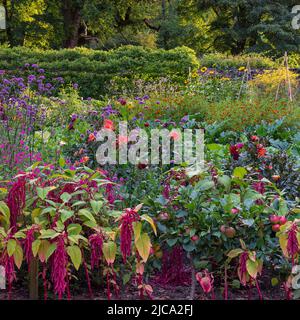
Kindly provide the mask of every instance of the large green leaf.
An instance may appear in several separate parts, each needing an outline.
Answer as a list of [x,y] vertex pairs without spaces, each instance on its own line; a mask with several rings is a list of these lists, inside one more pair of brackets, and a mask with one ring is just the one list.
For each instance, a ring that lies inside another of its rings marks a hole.
[[243,179],[247,173],[247,170],[245,168],[241,167],[236,167],[233,172],[233,176],[237,178]]
[[249,259],[248,259],[246,263],[247,272],[248,272],[250,276],[254,279],[256,279],[258,271],[258,263],[256,260],[255,262]]
[[74,215],[74,211],[62,209],[60,212],[61,212],[61,220],[63,223],[69,219]]
[[32,252],[34,257],[36,257],[37,253],[38,253],[41,242],[42,241],[38,239],[36,240],[32,243]]
[[18,244],[17,243],[13,256],[14,256],[14,260],[16,265],[18,269],[20,269],[22,264],[23,258],[23,252],[22,247]]
[[53,186],[49,187],[43,188],[37,188],[37,193],[40,199],[45,200],[47,196],[50,191],[55,189],[55,187]]
[[86,209],[82,209],[79,211],[79,215],[87,220],[91,221],[95,223],[96,223],[96,221],[94,217],[90,211]]
[[70,245],[67,249],[67,252],[70,257],[73,264],[76,270],[78,270],[81,264],[82,260],[82,255],[81,251],[79,247],[75,245],[71,246]]
[[228,257],[232,259],[238,256],[245,251],[241,250],[243,249],[238,248],[236,249],[234,249],[230,251],[227,255]]
[[6,204],[5,202],[1,201],[0,202],[0,213],[2,214],[3,218],[4,222],[5,220],[6,225],[9,225],[10,221],[10,212],[9,208]]
[[71,235],[76,235],[80,234],[80,233],[82,229],[81,225],[79,224],[72,224],[68,225],[67,229],[68,235],[73,236]]
[[144,220],[148,222],[151,226],[155,234],[156,235],[157,235],[157,231],[156,226],[152,218],[146,214],[144,214],[141,216],[141,220]]
[[7,252],[10,257],[14,254],[17,244],[16,240],[14,239],[9,239],[7,243]]
[[109,242],[103,244],[103,253],[104,257],[107,262],[108,265],[112,265],[114,263],[116,255],[117,250],[117,246],[116,245],[113,241],[109,241]]
[[91,200],[91,206],[93,210],[93,211],[96,215],[99,214],[100,211],[103,205],[103,201],[99,201]]
[[144,262],[146,263],[148,259],[150,253],[151,247],[151,241],[148,235],[149,234],[144,233],[140,235],[140,236],[135,242],[135,244],[139,254]]

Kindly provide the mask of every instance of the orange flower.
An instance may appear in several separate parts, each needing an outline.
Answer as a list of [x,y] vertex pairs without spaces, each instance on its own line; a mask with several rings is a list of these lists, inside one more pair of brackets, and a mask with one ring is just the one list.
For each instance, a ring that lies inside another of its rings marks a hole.
[[80,160],[80,163],[84,163],[83,164],[89,161],[89,157],[88,156],[84,156],[86,157],[82,157]]
[[114,124],[112,120],[106,119],[105,118],[103,127],[108,130],[114,130]]
[[261,158],[265,156],[267,152],[267,151],[262,145],[258,145],[257,148],[258,154],[258,158]]
[[92,142],[96,140],[96,138],[94,134],[92,133],[89,135],[88,142]]

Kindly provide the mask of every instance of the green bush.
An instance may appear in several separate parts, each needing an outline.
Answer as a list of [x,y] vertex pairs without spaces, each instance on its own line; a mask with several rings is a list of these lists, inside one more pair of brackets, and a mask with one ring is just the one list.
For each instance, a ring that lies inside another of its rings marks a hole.
[[243,55],[233,56],[220,53],[214,53],[212,54],[206,54],[200,58],[200,62],[201,66],[217,68],[218,69],[224,70],[232,68],[238,69],[238,68],[246,66],[248,61],[250,62],[250,67],[253,69],[269,69],[278,67],[278,63],[269,58],[257,54]]
[[134,79],[153,80],[163,77],[167,77],[176,82],[182,81],[188,76],[189,68],[194,69],[198,67],[199,63],[194,51],[186,47],[181,47],[170,50],[156,49],[150,49],[134,46],[124,46],[115,50],[105,51],[92,50],[84,48],[58,50],[34,50],[22,47],[12,48],[0,48],[0,69],[11,70],[14,74],[18,74],[18,70],[24,77],[24,72],[23,68],[26,63],[37,64],[46,71],[46,75],[50,78],[62,76],[66,82],[78,83],[80,88],[80,93],[84,98],[89,96],[97,98],[102,95],[111,94],[110,85],[110,81],[117,77],[123,77],[124,81],[133,83]]

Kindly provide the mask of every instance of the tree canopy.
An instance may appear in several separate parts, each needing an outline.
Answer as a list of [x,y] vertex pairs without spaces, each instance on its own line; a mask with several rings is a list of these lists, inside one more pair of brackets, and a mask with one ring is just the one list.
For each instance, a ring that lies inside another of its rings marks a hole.
[[238,54],[248,52],[263,52],[270,55],[281,55],[284,51],[295,52],[299,51],[300,41],[300,32],[292,28],[291,22],[293,17],[292,10],[293,6],[297,4],[297,0],[240,0],[236,1],[226,0],[50,0],[0,0],[0,4],[5,8],[7,29],[0,31],[0,43],[7,43],[11,46],[21,46],[45,48],[70,48],[81,46],[103,49],[115,48],[125,44],[141,45],[152,48],[156,47],[170,49],[183,44],[192,48],[198,53],[218,51],[227,53]]

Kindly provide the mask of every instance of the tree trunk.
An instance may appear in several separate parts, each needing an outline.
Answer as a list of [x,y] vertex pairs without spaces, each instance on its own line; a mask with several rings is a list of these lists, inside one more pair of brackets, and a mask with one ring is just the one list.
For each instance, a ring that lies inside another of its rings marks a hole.
[[64,24],[64,36],[63,47],[66,48],[74,48],[78,46],[79,36],[79,27],[80,29],[81,18],[80,7],[74,3],[74,0],[64,0],[62,3],[62,12]]
[[167,49],[168,45],[168,41],[167,30],[166,32],[164,23],[166,20],[166,0],[162,0],[161,4],[162,12],[162,16],[164,28],[162,36],[163,39],[163,43],[164,49]]
[[29,280],[29,295],[31,300],[38,300],[39,296],[38,289],[38,280],[39,266],[38,259],[33,257],[30,263]]

